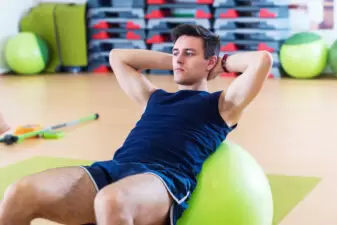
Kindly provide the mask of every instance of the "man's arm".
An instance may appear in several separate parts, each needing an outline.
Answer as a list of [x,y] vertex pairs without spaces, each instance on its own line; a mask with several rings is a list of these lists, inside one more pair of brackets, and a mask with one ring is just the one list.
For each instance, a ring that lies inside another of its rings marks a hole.
[[145,107],[150,96],[157,88],[157,87],[150,82],[145,76],[140,73],[141,70],[149,69],[153,69],[172,70],[172,58],[171,54],[160,52],[142,49],[113,49],[110,53],[109,59],[110,65],[117,79],[119,84],[125,93],[132,99],[139,103],[144,107]]
[[234,54],[228,57],[224,65],[228,72],[236,72],[243,73],[232,82],[224,93],[222,98],[222,102],[220,102],[220,108],[221,114],[226,121],[230,124],[236,124],[241,114],[244,110],[254,99],[258,94],[263,86],[263,84],[267,77],[270,72],[272,66],[273,60],[271,54],[265,51],[255,51],[253,52],[246,52],[242,53]]

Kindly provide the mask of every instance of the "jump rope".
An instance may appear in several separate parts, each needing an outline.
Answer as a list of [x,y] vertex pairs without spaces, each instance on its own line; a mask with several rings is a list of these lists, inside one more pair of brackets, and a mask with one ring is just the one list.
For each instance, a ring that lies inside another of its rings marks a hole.
[[42,137],[47,139],[52,138],[59,138],[63,136],[63,133],[57,132],[54,131],[61,128],[63,128],[73,126],[86,122],[96,120],[99,118],[99,114],[95,112],[95,114],[75,120],[43,128],[39,125],[34,125],[22,126],[16,129],[16,132],[13,134],[8,134],[4,136],[4,137],[0,139],[0,143],[3,143],[7,145],[10,145],[23,142],[24,140],[35,137]]

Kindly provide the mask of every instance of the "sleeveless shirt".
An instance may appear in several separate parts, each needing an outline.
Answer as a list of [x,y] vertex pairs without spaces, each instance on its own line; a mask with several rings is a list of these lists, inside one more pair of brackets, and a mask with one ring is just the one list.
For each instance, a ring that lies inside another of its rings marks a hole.
[[139,120],[129,134],[121,147],[114,153],[114,160],[121,162],[139,162],[153,164],[159,164],[169,169],[173,169],[179,171],[188,176],[196,176],[200,171],[203,163],[217,148],[226,138],[229,132],[231,132],[236,126],[229,127],[220,115],[218,106],[221,91],[210,93],[205,91],[185,90],[181,90],[171,93],[158,88],[150,97],[144,112]]

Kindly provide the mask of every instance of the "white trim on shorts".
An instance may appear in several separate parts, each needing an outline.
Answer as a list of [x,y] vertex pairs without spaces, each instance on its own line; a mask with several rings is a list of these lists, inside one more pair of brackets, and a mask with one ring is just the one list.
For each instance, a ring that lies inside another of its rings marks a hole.
[[[174,200],[177,204],[181,204],[183,202],[189,197],[190,193],[190,191],[188,191],[186,195],[181,199],[179,200],[172,192],[164,180],[158,175],[152,172],[146,172],[143,174],[151,174],[159,178],[162,182],[166,188],[170,195]],[[170,208],[170,225],[175,225],[173,224],[174,218],[174,203],[173,203]]]
[[173,199],[179,204],[180,204],[186,200],[190,194],[189,190],[188,192],[182,199],[178,200],[178,199],[172,192],[169,188],[164,180],[158,175],[152,172],[146,172],[143,174],[151,174],[157,177],[162,181],[165,186],[167,190],[170,194]]
[[174,218],[174,203],[173,203],[170,208],[170,225],[175,225],[173,224]]
[[88,174],[95,187],[97,192],[99,191],[98,185],[97,184],[90,172],[84,167],[82,166],[78,166],[81,168]]

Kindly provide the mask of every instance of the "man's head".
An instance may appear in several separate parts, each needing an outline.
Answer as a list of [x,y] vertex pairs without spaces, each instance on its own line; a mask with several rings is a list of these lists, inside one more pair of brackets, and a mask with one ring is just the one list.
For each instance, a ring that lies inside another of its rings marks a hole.
[[181,85],[193,85],[207,80],[209,72],[213,69],[217,62],[220,48],[220,40],[218,36],[202,26],[196,25],[183,24],[174,28],[171,35],[174,45],[172,50],[173,58],[174,80]]

